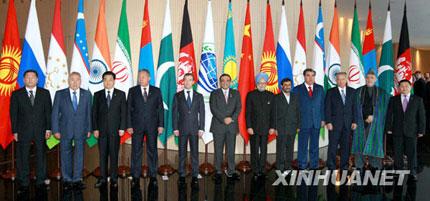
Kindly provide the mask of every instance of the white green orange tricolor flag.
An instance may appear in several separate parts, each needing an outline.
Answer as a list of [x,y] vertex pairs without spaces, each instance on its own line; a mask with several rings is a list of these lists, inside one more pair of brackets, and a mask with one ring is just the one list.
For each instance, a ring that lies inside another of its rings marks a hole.
[[336,73],[338,73],[341,69],[340,51],[339,30],[339,20],[337,8],[337,4],[335,1],[335,5],[333,18],[332,25],[330,33],[328,50],[327,61],[327,66],[325,70],[324,87],[326,90],[336,86]]

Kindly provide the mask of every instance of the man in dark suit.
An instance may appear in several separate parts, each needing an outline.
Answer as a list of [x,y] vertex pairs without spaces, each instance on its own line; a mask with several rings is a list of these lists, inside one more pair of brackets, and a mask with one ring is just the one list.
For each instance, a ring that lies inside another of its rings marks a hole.
[[395,96],[390,99],[386,119],[386,132],[393,135],[394,159],[394,165],[395,169],[400,170],[404,168],[403,159],[403,155],[406,155],[408,160],[408,169],[410,172],[409,181],[417,181],[417,152],[416,148],[417,142],[417,137],[423,137],[425,130],[425,124],[426,120],[423,99],[420,97],[415,95],[411,95],[411,84],[409,80],[403,80],[399,82],[400,94]]
[[84,153],[84,145],[85,139],[89,137],[92,130],[91,126],[91,104],[92,100],[91,93],[87,90],[80,88],[81,82],[81,78],[80,74],[76,72],[72,72],[69,76],[68,82],[69,84],[69,88],[57,91],[55,96],[52,113],[52,131],[57,139],[60,139],[61,165],[61,170],[63,181],[63,186],[65,190],[70,190],[72,187],[77,190],[81,190],[85,188],[84,184],[82,182],[82,176]]
[[128,111],[127,131],[132,135],[132,151],[131,164],[132,186],[135,187],[139,187],[142,165],[143,140],[146,135],[147,150],[147,159],[149,168],[150,184],[153,186],[157,186],[156,172],[158,160],[157,145],[157,136],[163,132],[164,124],[164,111],[161,92],[159,88],[149,85],[150,77],[149,71],[144,69],[144,70],[139,71],[138,77],[139,81],[139,85],[133,87],[129,90],[127,103]]
[[43,88],[37,87],[38,79],[38,73],[33,70],[29,70],[24,73],[24,82],[25,86],[13,92],[11,98],[10,111],[12,130],[15,140],[17,143],[16,151],[17,175],[17,180],[20,186],[19,192],[29,191],[29,175],[30,171],[29,162],[29,157],[32,140],[34,142],[36,149],[37,166],[36,177],[37,181],[36,182],[38,188],[47,187],[46,168],[46,158],[45,154],[46,150],[45,139],[49,138],[51,134],[51,101],[51,97],[49,91]]
[[127,114],[127,109],[126,96],[124,92],[115,88],[114,88],[116,76],[113,72],[107,71],[102,75],[104,88],[94,94],[92,113],[92,117],[94,136],[99,139],[99,148],[100,170],[101,176],[95,186],[100,187],[107,183],[108,169],[108,158],[110,165],[110,177],[111,187],[117,188],[117,181],[118,157],[120,137],[123,135],[126,128]]
[[254,173],[254,180],[265,177],[265,167],[266,163],[267,153],[268,133],[272,134],[274,133],[273,124],[272,106],[274,94],[266,90],[267,83],[268,79],[268,75],[265,73],[259,73],[256,78],[257,89],[251,91],[247,94],[246,101],[246,109],[245,113],[246,119],[247,131],[250,136],[251,152],[251,163],[252,169]]
[[241,110],[241,104],[240,95],[238,91],[230,88],[231,78],[228,74],[222,74],[219,79],[220,81],[221,88],[213,91],[210,96],[210,108],[213,115],[210,132],[214,133],[215,164],[216,173],[214,177],[215,183],[220,184],[222,181],[222,172],[221,165],[223,158],[223,154],[224,144],[226,147],[228,167],[227,174],[229,181],[239,180],[239,176],[235,171],[235,152],[236,136],[239,132],[238,121],[238,117]]
[[286,78],[281,81],[282,92],[274,97],[274,102],[273,107],[274,122],[275,134],[277,135],[276,148],[276,159],[277,169],[283,171],[292,169],[291,163],[293,159],[294,147],[296,133],[299,131],[300,125],[300,121],[299,100],[297,94],[291,92],[292,88],[292,81],[288,78]]
[[[324,117],[324,102],[325,94],[323,87],[315,83],[315,78],[316,72],[312,69],[305,69],[303,74],[305,82],[295,87],[294,92],[298,94],[300,105],[300,114],[301,118],[300,127],[300,131],[298,135],[298,161],[299,169],[310,169],[314,170],[319,168],[319,139],[320,129],[325,126]],[[309,166],[308,163],[308,147],[309,149]]]
[[198,157],[198,138],[202,136],[204,132],[205,120],[205,112],[203,96],[199,93],[193,90],[192,87],[194,83],[194,78],[192,73],[188,73],[184,75],[184,90],[175,94],[173,101],[173,110],[172,115],[174,135],[179,137],[179,177],[179,184],[184,186],[186,173],[185,167],[187,152],[188,141],[189,141],[191,152],[192,176],[192,185],[194,188],[198,186],[199,162]]
[[347,86],[347,76],[346,72],[337,72],[336,77],[337,87],[332,88],[327,91],[325,102],[325,114],[326,126],[329,131],[329,146],[328,151],[327,166],[329,170],[336,170],[336,155],[338,146],[340,145],[341,155],[340,164],[339,168],[342,170],[348,170],[348,164],[350,152],[350,138],[353,130],[355,130],[357,126],[355,119],[355,90],[352,88]]

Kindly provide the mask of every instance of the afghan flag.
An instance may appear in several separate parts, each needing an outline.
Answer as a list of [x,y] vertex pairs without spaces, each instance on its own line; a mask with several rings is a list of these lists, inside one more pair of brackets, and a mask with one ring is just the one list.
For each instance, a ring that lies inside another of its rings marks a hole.
[[44,53],[41,38],[39,24],[36,7],[36,0],[32,0],[30,4],[29,12],[26,30],[24,42],[22,50],[22,56],[18,76],[18,83],[20,87],[24,87],[24,73],[28,70],[35,70],[38,74],[38,87],[44,87],[45,83],[45,77],[46,67]]
[[306,43],[305,24],[304,20],[303,5],[301,0],[300,5],[300,10],[298,27],[297,34],[296,47],[294,59],[293,74],[294,82],[294,86],[300,85],[304,82],[303,71],[307,68],[306,61]]
[[173,99],[176,92],[176,81],[174,61],[174,56],[173,47],[171,25],[170,6],[170,2],[171,1],[167,0],[163,28],[162,37],[160,46],[158,64],[157,73],[156,86],[160,88],[162,96],[164,109],[164,116],[165,128],[162,134],[158,139],[165,145],[166,145],[168,137],[172,135],[173,131],[172,124],[172,111]]
[[[266,29],[264,42],[263,47],[261,63],[260,67],[260,71],[267,74],[269,78],[267,83],[266,90],[267,90],[277,95],[280,91],[278,85],[278,77],[276,57],[276,53],[272,23],[272,19],[271,12],[270,3],[271,2],[267,1],[266,14]],[[269,142],[275,138],[269,138]]]
[[277,44],[276,55],[278,70],[278,78],[279,88],[281,88],[281,82],[284,78],[288,78],[292,80],[293,80],[292,69],[291,58],[290,45],[288,28],[285,8],[285,4],[284,0],[282,2],[281,15],[281,19],[279,33],[278,42]]
[[139,60],[139,64],[138,68],[139,70],[146,69],[149,71],[152,76],[153,79],[150,80],[150,85],[155,85],[156,80],[156,76],[154,70],[153,51],[151,39],[150,18],[149,19],[148,2],[150,0],[146,0],[145,2],[144,9],[144,14],[142,28],[141,38],[140,51]]
[[336,0],[335,2],[334,14],[333,18],[329,41],[328,51],[327,62],[327,67],[325,68],[324,89],[328,90],[329,89],[336,86],[336,74],[341,71],[340,49],[339,32],[339,20]]
[[7,13],[4,36],[2,43],[2,47],[0,57],[0,106],[5,112],[0,112],[0,144],[4,150],[13,141],[14,137],[12,133],[11,123],[9,110],[10,106],[10,97],[13,91],[18,88],[16,83],[21,59],[21,54],[22,54],[20,42],[18,26],[16,12],[14,4],[14,0],[10,0]]
[[206,22],[203,41],[202,48],[200,64],[199,76],[197,86],[197,91],[203,95],[205,108],[205,132],[210,133],[210,128],[212,116],[210,109],[209,103],[210,93],[215,90],[216,90],[218,86],[217,77],[216,54],[215,49],[215,42],[213,21],[212,12],[212,1],[208,0]]
[[103,89],[102,78],[103,73],[111,70],[111,60],[108,40],[105,15],[105,0],[100,0],[99,8],[99,12],[95,37],[95,42],[93,48],[93,53],[91,63],[90,75],[89,86],[91,93],[94,93],[102,89]]
[[90,65],[89,60],[87,40],[85,20],[84,13],[84,0],[79,0],[77,17],[76,22],[75,38],[74,41],[72,59],[70,68],[70,72],[76,72],[80,73],[81,77],[81,88],[85,89],[89,89],[89,85]]
[[394,95],[394,73],[393,48],[392,39],[391,16],[390,5],[389,3],[387,14],[384,33],[383,40],[381,55],[378,71],[378,75],[379,87],[383,89],[389,94]]
[[317,22],[315,32],[314,44],[313,61],[313,66],[312,66],[316,73],[315,80],[317,84],[322,85],[325,89],[324,81],[326,65],[325,56],[324,32],[324,28],[322,11],[321,0],[320,0],[319,5]]
[[233,18],[232,9],[232,5],[231,0],[230,0],[228,6],[228,13],[226,26],[225,41],[224,51],[223,68],[223,73],[225,73],[231,76],[232,81],[231,86],[231,88],[236,89],[237,89],[238,84],[237,75],[237,69],[236,52],[234,34]]
[[362,61],[362,54],[361,42],[359,26],[358,16],[356,4],[355,2],[354,7],[354,15],[351,36],[351,45],[350,60],[350,64],[348,72],[348,85],[353,88],[358,88],[364,85],[365,83],[365,79],[363,66]]
[[248,143],[249,139],[249,135],[247,132],[245,115],[246,107],[246,97],[249,92],[255,89],[254,63],[253,58],[252,33],[251,28],[250,5],[249,0],[247,3],[245,22],[244,27],[242,47],[242,51],[240,65],[239,81],[238,86],[238,90],[240,94],[242,105],[241,112],[240,112],[238,121],[239,125],[240,132],[246,144]]
[[369,71],[373,71],[375,74],[377,71],[376,50],[375,45],[374,32],[372,18],[372,14],[371,1],[369,1],[369,8],[367,22],[366,30],[364,33],[363,54],[363,58],[364,76],[365,74],[366,76]]
[[179,63],[177,71],[177,86],[178,84],[177,90],[178,92],[183,90],[184,85],[183,80],[185,73],[192,73],[195,81],[198,81],[197,73],[196,68],[195,54],[194,49],[192,34],[188,9],[188,0],[186,0],[184,6],[183,16],[182,23],[181,40],[180,44]]
[[409,80],[412,84],[412,67],[411,56],[410,45],[408,28],[407,17],[407,10],[406,3],[405,1],[404,8],[404,13],[403,17],[401,30],[399,42],[399,46],[396,64],[395,73],[395,77],[394,81],[395,83],[394,87],[396,96],[399,92],[398,90],[399,82],[404,79]]

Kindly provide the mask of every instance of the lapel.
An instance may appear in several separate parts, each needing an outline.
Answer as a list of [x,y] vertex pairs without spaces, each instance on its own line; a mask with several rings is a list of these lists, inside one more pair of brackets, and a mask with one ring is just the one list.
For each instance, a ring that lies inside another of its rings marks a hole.
[[406,108],[406,111],[404,112],[405,114],[409,111],[411,104],[412,100],[413,102],[414,97],[415,96],[411,94],[409,99],[408,104]]
[[80,109],[83,104],[82,105],[83,99],[84,96],[83,95],[83,90],[84,89],[80,88],[79,93],[79,97],[77,111]]
[[68,104],[69,102],[69,105],[71,109],[71,111],[75,112],[73,106],[73,104],[71,94],[71,89],[69,88],[64,92],[67,94],[65,94],[67,98],[66,97]]
[[[139,93],[139,97],[141,98],[142,102],[146,102],[144,100],[143,93],[143,89],[141,85],[138,86],[139,90],[138,89]],[[151,92],[149,85],[148,88],[149,92]],[[148,101],[150,97],[149,94],[148,92],[148,94]]]
[[290,95],[290,102],[288,102],[286,97],[283,91],[281,91],[280,94],[282,98],[281,97],[282,102],[284,102],[287,106],[290,105],[292,99],[291,92]]
[[[109,111],[110,107],[108,107],[107,102],[107,97],[106,97],[107,95],[105,90],[107,89],[103,89],[102,98],[103,102],[103,106],[104,104]],[[113,88],[111,96],[111,99],[110,104],[112,105],[113,102],[117,95],[117,90],[114,88]]]
[[30,100],[29,95],[26,88],[24,87],[22,92],[22,96],[23,96],[26,103],[27,104],[31,107],[34,107],[31,105],[31,101]]

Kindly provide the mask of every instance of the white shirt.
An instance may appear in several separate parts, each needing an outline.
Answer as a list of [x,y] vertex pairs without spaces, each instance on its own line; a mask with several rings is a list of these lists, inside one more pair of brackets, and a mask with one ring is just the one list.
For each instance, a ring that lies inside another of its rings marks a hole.
[[[80,96],[80,90],[79,88],[76,90],[77,104],[79,104]],[[74,90],[70,88],[69,87],[70,95],[72,101],[73,103],[73,94]]]
[[31,89],[27,87],[26,86],[26,90],[29,97],[30,97],[30,91],[34,92],[33,93],[34,98],[36,95],[36,91],[37,87],[35,87]]
[[145,92],[145,88],[146,90],[147,95],[149,95],[149,87],[150,89],[149,85],[147,86],[141,86],[142,94],[142,96]]
[[282,92],[284,95],[286,99],[288,104],[290,103],[290,94],[288,94],[284,92]]
[[228,97],[229,95],[229,89],[222,89],[223,93],[223,95]]
[[305,81],[305,85],[308,92],[309,92],[309,87],[311,87],[313,93],[314,89],[313,91],[313,85],[308,85]]
[[346,98],[346,87],[343,88],[339,87],[338,88],[339,92],[342,96],[342,90]]
[[188,97],[188,91],[189,91],[191,102],[193,99],[193,90],[191,89],[184,89],[185,97],[186,100]]
[[107,99],[108,93],[109,92],[110,92],[111,100],[113,96],[113,93],[114,89],[113,88],[111,89],[105,89],[105,96]]

